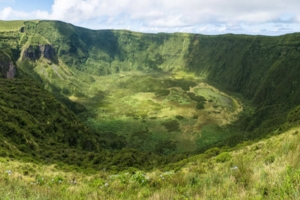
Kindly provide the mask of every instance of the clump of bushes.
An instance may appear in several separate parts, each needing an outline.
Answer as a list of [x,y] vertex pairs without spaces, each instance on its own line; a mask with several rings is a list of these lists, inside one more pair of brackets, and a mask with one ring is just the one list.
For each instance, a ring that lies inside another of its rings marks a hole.
[[175,118],[179,120],[185,119],[184,118],[184,117],[180,115],[176,115]]
[[162,123],[163,127],[164,125],[166,129],[170,132],[174,131],[178,131],[179,129],[179,122],[176,120],[172,120]]
[[206,158],[210,158],[214,156],[219,155],[220,151],[220,148],[216,147],[212,148],[211,148],[205,151],[204,153]]
[[190,92],[187,93],[187,94],[191,100],[193,100],[197,102],[202,102],[206,101],[205,97],[196,95],[194,93]]
[[199,110],[204,109],[204,102],[198,102],[196,106],[196,110],[197,108]]
[[217,156],[216,157],[216,161],[220,163],[223,163],[227,161],[231,160],[232,156],[227,152],[223,152],[221,153]]
[[157,90],[155,93],[156,97],[166,96],[170,94],[170,90],[162,89],[161,90]]

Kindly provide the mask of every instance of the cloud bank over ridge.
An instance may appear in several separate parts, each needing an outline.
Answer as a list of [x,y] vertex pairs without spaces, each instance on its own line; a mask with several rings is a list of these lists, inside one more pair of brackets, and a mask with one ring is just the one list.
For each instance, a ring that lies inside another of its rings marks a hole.
[[[196,1],[192,0],[141,0],[137,1],[129,0],[124,0],[120,1],[114,0],[55,0],[49,10],[36,10],[29,12],[14,9],[11,5],[0,10],[0,19],[4,20],[23,19],[43,19],[60,20],[93,29],[126,29],[145,32],[191,32],[209,34],[236,33],[276,35],[280,34],[300,31],[300,11],[300,0],[263,0],[242,1],[240,0],[230,0],[226,1],[222,0],[200,0]],[[0,2],[6,1],[6,2],[14,0],[0,0]]]

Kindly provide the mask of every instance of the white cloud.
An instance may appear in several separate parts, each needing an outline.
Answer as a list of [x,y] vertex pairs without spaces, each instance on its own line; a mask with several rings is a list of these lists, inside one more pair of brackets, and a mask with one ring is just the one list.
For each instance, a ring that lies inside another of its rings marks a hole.
[[295,21],[299,23],[300,23],[300,15],[299,13],[296,17],[295,15]]
[[197,22],[201,23],[214,22],[221,22],[225,23],[235,21],[235,22],[258,23],[279,19],[283,13],[289,12],[298,13],[297,7],[298,9],[300,6],[300,1],[290,0],[291,3],[287,3],[281,0],[265,1],[257,0],[247,1],[233,0],[229,1],[219,0],[200,0],[196,1],[192,0],[189,1],[185,0],[142,0],[135,2],[131,0],[124,0],[120,1],[114,0],[104,0],[100,1],[92,0],[55,0],[52,10],[52,18],[63,20],[71,21],[76,23],[81,21],[99,17],[112,18],[116,21],[120,19],[118,18],[125,15],[129,20],[145,20],[147,24],[156,24],[158,20],[167,23],[174,23],[174,18],[178,20],[180,17],[180,24],[188,24]]
[[[253,0],[249,1],[237,0],[197,0],[141,0],[137,1],[129,0],[55,0],[50,13],[43,11],[38,11],[27,13],[20,11],[16,11],[11,8],[6,8],[0,12],[1,19],[15,19],[19,18],[34,19],[53,19],[65,21],[79,25],[97,29],[104,28],[113,28],[118,29],[131,27],[132,30],[140,31],[140,30],[153,32],[166,31],[170,32],[175,31],[205,31],[215,33],[252,31],[254,33],[262,29],[259,25],[273,23],[277,24],[284,23],[296,24],[300,25],[300,16],[298,11],[300,4],[300,0]],[[299,30],[296,26],[292,26],[289,30]],[[268,29],[268,26],[263,26],[264,29]],[[273,30],[270,25],[269,31]]]
[[28,13],[26,12],[14,10],[10,7],[7,7],[0,11],[0,19],[5,20],[10,20],[27,19],[48,19],[49,17],[49,16],[48,12],[39,10]]
[[[20,11],[13,10],[11,7],[7,7],[3,9],[0,13],[0,18],[5,20],[8,19],[12,19],[10,18],[14,19],[23,18],[27,16],[28,14],[28,13]],[[11,17],[14,16],[14,18]]]

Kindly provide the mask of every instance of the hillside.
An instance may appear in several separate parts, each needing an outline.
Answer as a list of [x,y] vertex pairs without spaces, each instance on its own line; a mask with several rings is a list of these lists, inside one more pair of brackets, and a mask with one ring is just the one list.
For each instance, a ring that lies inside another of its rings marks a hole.
[[[142,169],[148,169],[161,166],[169,162],[174,162],[182,158],[180,155],[167,157],[158,155],[151,153],[142,153],[132,149],[124,149],[117,151],[113,151],[119,144],[123,142],[118,136],[112,139],[108,137],[101,137],[98,132],[93,131],[83,124],[73,112],[60,102],[50,93],[41,87],[43,86],[19,70],[15,78],[0,78],[0,113],[1,117],[0,126],[1,139],[0,146],[0,156],[8,159],[28,162],[50,164],[55,164],[62,168],[91,171],[107,168],[117,170],[126,169],[129,167],[134,167]],[[68,100],[60,97],[62,101],[75,106]]]
[[278,133],[298,123],[297,113],[299,104],[298,75],[299,33],[275,37],[236,35],[205,36],[207,35],[174,33],[146,34],[119,30],[90,30],[57,21],[15,21],[13,22],[1,22],[1,49],[4,55],[9,55],[17,67],[42,84],[44,88],[52,93],[79,117],[90,128],[99,132],[104,139],[119,138],[124,142],[113,143],[114,148],[134,148],[140,151],[153,152],[166,155],[174,153],[199,152],[217,145],[234,145],[240,141],[262,137],[273,132]]
[[202,154],[188,158],[163,170],[158,169],[147,171],[140,170],[134,171],[130,170],[115,172],[101,170],[96,173],[91,173],[66,170],[62,170],[56,165],[44,165],[18,161],[10,159],[0,158],[0,192],[4,198],[9,199],[85,199],[158,199],[166,200],[171,199],[299,199],[299,127],[296,127],[279,135],[250,144],[241,144],[234,149],[224,149],[214,148]]
[[279,197],[283,199],[299,199],[299,156],[298,133],[300,104],[299,75],[300,33],[273,37],[238,35],[222,35],[212,36],[193,34],[173,33],[146,34],[120,30],[90,30],[57,21],[37,21],[0,21],[0,166],[4,170],[0,178],[0,193],[6,198],[49,199],[81,199],[88,196],[92,199],[102,198],[119,199],[191,199],[273,199]]
[[87,150],[91,148],[99,148],[99,145],[95,144],[96,138],[79,120],[74,113],[69,110],[51,94],[42,88],[42,86],[30,78],[23,75],[17,74],[18,78],[6,79],[0,78],[0,109],[1,119],[0,123],[1,141],[1,155],[24,160],[30,160],[32,159],[43,160],[47,158],[54,161],[60,159],[63,153],[62,149],[78,149]]

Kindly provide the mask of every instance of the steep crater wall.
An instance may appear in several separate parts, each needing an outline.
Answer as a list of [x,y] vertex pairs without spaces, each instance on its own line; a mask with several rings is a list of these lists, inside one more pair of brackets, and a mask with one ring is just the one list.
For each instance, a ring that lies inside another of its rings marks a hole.
[[[287,117],[300,103],[300,94],[298,78],[300,74],[300,65],[298,61],[300,54],[300,33],[274,37],[238,35],[229,35],[208,36],[196,34],[167,34],[163,33],[155,34],[146,34],[127,31],[104,30],[94,31],[74,26],[62,22],[48,21],[40,21],[36,23],[25,23],[24,34],[34,39],[35,45],[29,46],[24,52],[23,57],[35,61],[42,57],[52,60],[58,59],[67,65],[70,70],[74,69],[89,75],[98,76],[121,73],[125,71],[136,71],[177,72],[182,71],[194,73],[228,92],[238,93],[253,105],[254,110],[241,117],[240,129],[251,132],[260,129],[257,135],[279,129],[288,123]],[[82,79],[81,83],[71,85],[68,89],[76,87],[79,91],[82,85],[91,83],[93,78],[81,75],[73,79]],[[49,45],[39,46],[47,41]],[[58,83],[55,88],[63,88]],[[53,75],[52,79],[58,78]],[[70,72],[70,76],[74,75]]]

